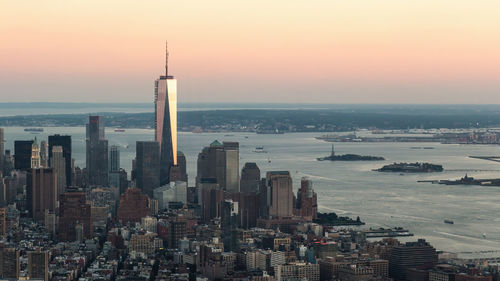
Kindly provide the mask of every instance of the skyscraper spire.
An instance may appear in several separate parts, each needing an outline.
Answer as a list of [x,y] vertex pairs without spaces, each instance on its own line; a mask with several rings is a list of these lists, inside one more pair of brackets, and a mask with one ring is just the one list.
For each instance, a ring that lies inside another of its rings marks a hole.
[[166,41],[166,46],[165,44],[166,49],[165,52],[166,50],[166,54],[165,69],[165,76],[168,77],[168,55],[169,57],[168,48],[168,41]]

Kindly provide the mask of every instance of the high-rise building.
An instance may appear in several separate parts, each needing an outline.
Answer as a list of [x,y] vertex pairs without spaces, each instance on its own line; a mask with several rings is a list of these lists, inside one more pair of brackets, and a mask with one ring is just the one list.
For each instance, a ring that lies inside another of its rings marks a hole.
[[5,156],[5,152],[4,135],[4,129],[2,128],[0,128],[0,172],[3,172],[4,170],[4,165],[5,159],[4,161]]
[[42,251],[38,249],[37,251],[32,251],[28,252],[28,275],[30,280],[40,280],[49,281],[49,276],[48,268],[49,256],[48,251]]
[[136,181],[136,186],[142,190],[142,192],[152,198],[154,189],[160,187],[160,163],[159,146],[158,142],[154,141],[138,141],[136,144],[136,167],[135,171]]
[[36,220],[43,221],[45,217],[45,210],[49,210],[49,212],[55,212],[57,205],[57,183],[56,172],[51,168],[39,168],[37,169],[29,169],[27,175],[26,198],[26,206],[30,217]]
[[112,145],[114,146],[110,146],[109,159],[109,186],[118,187],[119,187],[120,183],[120,151],[118,146]]
[[312,181],[304,177],[301,180],[301,186],[297,194],[297,215],[302,217],[310,221],[311,221],[317,218],[317,195],[314,191],[312,185]]
[[165,75],[158,78],[155,82],[155,92],[154,96],[155,104],[155,140],[159,143],[160,151],[160,159],[161,163],[160,180],[161,185],[168,184],[170,181],[170,167],[177,164],[177,81],[174,77],[169,75],[168,70],[168,50],[166,50],[166,54]]
[[20,251],[15,248],[8,248],[0,247],[0,277],[4,279],[12,279],[16,280],[19,276],[20,267],[20,263],[19,259],[20,255]]
[[155,189],[154,192],[154,199],[158,200],[159,209],[163,210],[169,208],[169,202],[178,202],[183,204],[183,205],[187,204],[187,182],[176,181],[178,182],[172,182],[168,185],[163,186]]
[[6,209],[5,207],[1,207],[0,210],[0,235],[5,235],[6,231]]
[[206,147],[199,153],[197,165],[198,167],[196,182],[197,187],[203,179],[210,178],[216,179],[216,182],[225,190],[229,192],[239,192],[239,146],[237,142],[225,142],[222,144],[216,140]]
[[170,231],[169,248],[176,248],[179,244],[179,240],[183,239],[186,235],[186,231],[187,225],[186,221],[172,221],[170,224]]
[[120,201],[117,213],[117,219],[124,224],[131,222],[140,222],[142,218],[151,215],[151,211],[148,205],[149,198],[145,195],[141,194],[140,189],[134,188],[128,188],[125,193],[121,195]]
[[49,167],[49,164],[48,145],[46,141],[41,141],[40,144],[40,166],[45,168]]
[[86,165],[88,180],[88,184],[95,186],[108,186],[108,142],[105,138],[104,131],[104,124],[103,119],[99,116],[89,116],[89,122],[87,125],[86,154]]
[[32,145],[31,164],[31,168],[36,169],[40,168],[41,167],[40,148],[36,136]]
[[53,154],[52,155],[52,150],[54,146],[61,146],[63,151],[63,155],[65,162],[65,166],[66,186],[73,186],[72,176],[73,172],[72,165],[72,143],[71,136],[67,135],[61,135],[57,134],[55,135],[51,135],[48,137],[49,145],[48,156],[49,154],[49,165]]
[[293,190],[292,179],[290,175],[289,171],[273,171],[267,173],[266,177],[267,189],[267,193],[269,194],[268,203],[268,215],[271,217],[289,217],[293,215]]
[[66,162],[65,160],[62,146],[53,146],[51,152],[52,150],[51,161],[51,167],[55,170],[57,177],[57,197],[58,199],[60,195],[66,191],[67,184],[66,175]]
[[223,239],[224,247],[225,251],[236,251],[238,246],[237,227],[238,229],[238,203],[231,200],[223,200],[221,208],[221,224]]
[[26,171],[31,168],[32,144],[33,146],[34,141],[32,140],[18,140],[14,142],[14,165],[15,169],[19,170]]
[[420,239],[416,242],[408,242],[402,245],[396,246],[392,249],[389,261],[389,276],[395,280],[399,280],[403,281],[407,280],[407,270],[411,268],[427,269],[434,268],[438,261],[438,256],[434,247],[433,247],[423,239]]
[[244,167],[242,169],[240,183],[240,191],[243,193],[254,193],[259,191],[259,187],[261,178],[261,173],[256,163],[245,163]]
[[128,175],[125,169],[120,169],[119,188],[119,193],[120,195],[124,193],[128,187],[129,186]]
[[93,225],[91,215],[91,204],[87,203],[85,192],[67,192],[61,195],[60,204],[59,233],[59,239],[62,241],[75,241],[80,240],[79,238],[87,239],[92,237],[93,233]]

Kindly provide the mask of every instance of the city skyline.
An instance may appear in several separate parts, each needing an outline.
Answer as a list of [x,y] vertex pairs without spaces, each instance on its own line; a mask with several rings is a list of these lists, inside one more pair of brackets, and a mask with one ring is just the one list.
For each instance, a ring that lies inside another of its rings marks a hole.
[[[35,2],[25,6],[14,2],[5,4],[0,15],[5,41],[0,48],[0,57],[4,66],[0,71],[0,101],[49,101],[150,102],[151,81],[162,71],[157,62],[161,59],[163,41],[168,38],[176,54],[171,63],[182,83],[183,94],[179,102],[222,102],[230,99],[240,102],[376,103],[500,103],[497,93],[500,58],[497,51],[500,44],[495,11],[500,7],[499,2],[483,1],[480,5],[469,1],[421,1],[412,4],[389,0],[373,3],[353,3],[333,1],[299,2],[254,2],[250,4],[222,1],[218,4],[199,2],[192,4],[165,2],[147,5],[138,5],[132,2],[87,2],[81,5],[69,2],[48,5]],[[33,83],[25,84],[27,76]]]

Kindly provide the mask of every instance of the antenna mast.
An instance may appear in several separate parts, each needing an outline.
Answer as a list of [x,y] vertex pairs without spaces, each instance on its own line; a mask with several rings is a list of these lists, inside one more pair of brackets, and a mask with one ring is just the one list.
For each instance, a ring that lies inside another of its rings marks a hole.
[[165,48],[166,54],[165,69],[165,75],[168,79],[168,55],[169,57],[168,48],[168,44],[167,40],[165,46],[166,50]]

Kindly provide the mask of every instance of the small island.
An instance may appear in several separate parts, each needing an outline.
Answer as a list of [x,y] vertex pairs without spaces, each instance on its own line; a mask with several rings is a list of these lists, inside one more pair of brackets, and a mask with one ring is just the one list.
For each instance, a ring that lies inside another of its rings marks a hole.
[[364,225],[365,223],[361,221],[359,215],[355,220],[348,217],[340,217],[336,215],[338,214],[331,212],[333,213],[319,213],[318,212],[317,217],[314,221],[314,222],[322,225],[335,226],[360,225]]
[[334,161],[380,161],[385,160],[385,158],[376,156],[365,156],[354,154],[335,155],[334,147],[332,144],[332,148],[331,155],[329,156],[317,158],[318,161],[327,161],[325,160]]
[[437,172],[441,172],[444,170],[442,165],[438,165],[429,163],[421,163],[418,162],[414,163],[395,163],[383,166],[382,168],[374,170],[376,171],[383,172],[390,172],[411,173],[422,173]]

